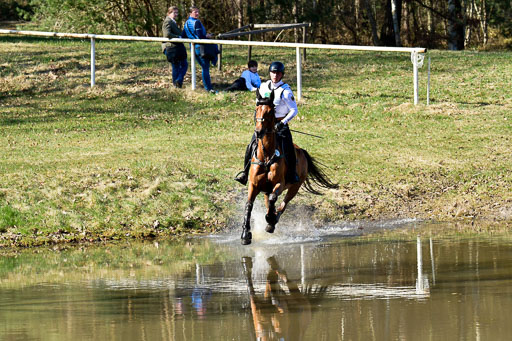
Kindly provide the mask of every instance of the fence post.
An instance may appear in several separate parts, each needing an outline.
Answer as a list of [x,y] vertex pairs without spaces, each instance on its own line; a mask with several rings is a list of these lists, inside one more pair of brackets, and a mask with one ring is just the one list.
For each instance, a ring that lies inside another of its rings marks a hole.
[[[252,47],[250,44],[248,47],[248,60],[249,62],[252,58]],[[252,34],[249,34],[248,41],[252,41]],[[249,30],[252,31],[254,26],[252,25],[254,24],[250,24]]]
[[431,62],[430,56],[429,54],[428,61],[428,71],[427,88],[427,105],[431,104],[430,103],[430,80]]
[[221,44],[219,44],[219,49],[218,66],[218,70],[221,71],[222,67],[222,55],[223,45]]
[[[305,45],[306,41],[306,26],[304,26],[303,29],[303,37],[302,41]],[[306,59],[306,48],[304,48],[303,51],[303,60],[305,63]]]
[[95,39],[93,35],[91,38],[91,88],[94,87],[95,83]]
[[192,90],[195,90],[196,88],[196,74],[195,55],[195,44],[190,42],[191,65],[191,86]]
[[418,52],[414,51],[411,54],[413,65],[413,70],[414,100],[414,104],[417,105],[419,101],[419,94],[418,73]]
[[298,47],[296,47],[296,51],[297,71],[297,99],[300,100],[301,100],[302,94],[302,84],[301,61],[301,57],[300,48]]

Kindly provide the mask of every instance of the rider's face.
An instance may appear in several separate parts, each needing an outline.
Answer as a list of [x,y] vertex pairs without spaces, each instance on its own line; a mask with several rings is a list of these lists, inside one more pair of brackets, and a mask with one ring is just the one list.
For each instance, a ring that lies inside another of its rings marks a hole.
[[275,83],[279,82],[282,78],[283,77],[283,73],[281,72],[275,72],[271,71],[270,73],[270,77],[272,82]]

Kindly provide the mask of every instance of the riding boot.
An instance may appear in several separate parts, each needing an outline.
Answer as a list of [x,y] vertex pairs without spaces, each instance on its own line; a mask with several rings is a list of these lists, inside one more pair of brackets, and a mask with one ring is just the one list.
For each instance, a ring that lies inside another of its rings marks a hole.
[[287,166],[286,182],[291,184],[299,182],[299,178],[296,172],[296,160],[295,149],[290,131],[287,128],[283,133],[283,140],[282,140]]
[[253,135],[253,138],[249,144],[246,149],[244,160],[244,170],[240,172],[235,176],[234,180],[239,182],[243,185],[246,185],[248,180],[248,176],[250,165],[250,161],[253,153],[255,140]]

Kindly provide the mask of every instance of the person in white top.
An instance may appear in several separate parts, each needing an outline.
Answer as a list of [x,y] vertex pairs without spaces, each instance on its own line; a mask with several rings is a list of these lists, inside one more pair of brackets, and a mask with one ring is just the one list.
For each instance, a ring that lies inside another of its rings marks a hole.
[[260,77],[257,72],[258,67],[258,63],[251,59],[248,63],[248,69],[243,72],[240,78],[233,82],[225,91],[238,91],[236,90],[244,91],[248,90],[251,91],[255,91],[261,86],[261,81]]
[[[275,126],[278,142],[281,143],[282,149],[285,155],[287,166],[286,183],[295,183],[300,180],[296,172],[296,156],[291,133],[288,127],[288,123],[297,115],[298,111],[297,105],[290,86],[282,81],[285,69],[284,64],[278,61],[271,63],[269,68],[270,76],[270,80],[262,83],[258,90],[262,97],[269,98],[274,91],[274,96],[275,116],[278,121]],[[244,170],[238,173],[234,179],[244,185],[247,184],[250,161],[256,146],[256,134],[253,134],[251,141],[246,149],[244,164]]]

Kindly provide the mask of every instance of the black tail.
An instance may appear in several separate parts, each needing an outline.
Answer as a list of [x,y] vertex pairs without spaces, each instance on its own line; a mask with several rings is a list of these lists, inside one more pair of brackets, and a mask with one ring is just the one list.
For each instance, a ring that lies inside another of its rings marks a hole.
[[332,182],[318,165],[314,158],[310,156],[306,150],[302,149],[303,152],[307,160],[308,166],[308,175],[304,184],[304,188],[309,192],[313,194],[321,195],[322,193],[313,188],[313,184],[323,188],[330,189],[334,189],[339,187],[338,184]]

